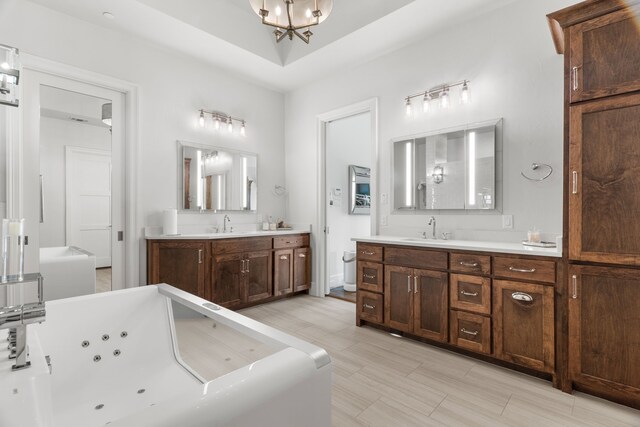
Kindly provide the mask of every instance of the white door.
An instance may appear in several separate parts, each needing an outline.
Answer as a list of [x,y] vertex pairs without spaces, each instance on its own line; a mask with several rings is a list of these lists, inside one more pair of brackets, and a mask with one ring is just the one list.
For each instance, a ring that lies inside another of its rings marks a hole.
[[111,152],[106,151],[66,146],[66,153],[65,181],[66,185],[66,245],[71,246],[76,246],[94,253],[96,257],[96,267],[111,267],[111,227]]

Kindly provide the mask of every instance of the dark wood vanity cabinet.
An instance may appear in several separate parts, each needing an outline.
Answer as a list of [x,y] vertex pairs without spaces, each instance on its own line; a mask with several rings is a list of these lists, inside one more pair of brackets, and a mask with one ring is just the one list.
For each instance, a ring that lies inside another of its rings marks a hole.
[[288,294],[293,292],[293,255],[294,251],[291,249],[287,249],[283,250],[274,251],[274,295],[279,296]]
[[293,266],[293,291],[296,292],[307,290],[311,288],[311,251],[309,247],[295,249],[293,255],[294,259]]
[[166,283],[202,298],[208,299],[207,285],[209,269],[210,245],[202,241],[185,241],[181,240],[171,241],[148,241],[148,264],[147,275],[149,284]]

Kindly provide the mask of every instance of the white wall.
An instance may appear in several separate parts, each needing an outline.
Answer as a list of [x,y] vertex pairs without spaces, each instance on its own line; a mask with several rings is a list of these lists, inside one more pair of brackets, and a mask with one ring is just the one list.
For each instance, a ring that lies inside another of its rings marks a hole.
[[[284,136],[283,95],[242,80],[221,69],[217,69],[175,52],[169,52],[151,44],[68,16],[26,1],[5,1],[0,4],[0,39],[2,43],[18,47],[24,52],[138,84],[140,88],[140,140],[138,174],[138,200],[127,203],[138,203],[140,220],[136,232],[140,237],[144,226],[162,224],[162,210],[176,206],[178,199],[177,152],[176,139],[258,153],[259,162],[258,205],[259,212],[279,217],[284,215],[284,201],[271,192],[276,184],[284,185]],[[247,137],[243,138],[199,128],[197,124],[197,110],[203,107],[222,111],[247,120]],[[180,224],[190,223],[213,224],[221,222],[221,217],[210,214],[186,214],[179,217]],[[141,240],[140,279],[143,284],[146,280],[145,241]],[[239,213],[231,216],[235,224],[246,222],[257,222],[256,215]]]
[[360,215],[349,215],[349,181],[348,166],[353,164],[363,167],[370,167],[371,135],[371,113],[364,113],[328,123],[326,127],[326,186],[328,193],[339,187],[343,195],[335,199],[333,205],[328,204],[332,196],[327,196],[327,223],[330,227],[327,245],[328,250],[327,262],[330,280],[332,287],[341,286],[343,279],[343,264],[342,260],[343,252],[347,250],[355,250],[355,243],[351,241],[351,237],[362,237],[370,235],[370,216]]
[[[532,2],[521,0],[466,22],[452,22],[449,30],[386,55],[354,69],[348,70],[287,94],[285,102],[285,137],[287,186],[290,192],[289,217],[296,222],[312,222],[317,230],[317,198],[307,190],[317,186],[317,159],[309,153],[316,153],[316,115],[374,97],[379,98],[379,192],[389,194],[391,190],[390,139],[402,136],[421,133],[467,123],[504,117],[504,162],[496,166],[503,168],[504,184],[504,214],[514,214],[514,230],[502,231],[500,214],[438,215],[438,231],[453,231],[455,237],[515,241],[524,237],[527,229],[534,226],[546,232],[560,232],[562,223],[562,185],[563,57],[555,53],[545,15],[569,4],[574,0],[543,0]],[[439,84],[463,79],[471,79],[472,104],[468,107],[457,106],[449,111],[438,111],[428,116],[405,117],[404,97]],[[426,229],[428,213],[408,215],[391,215],[390,204],[378,206],[380,223],[387,216],[388,226],[380,226],[381,234],[415,235]],[[547,180],[541,183],[528,182],[519,175],[535,161],[551,164],[556,172]]]
[[65,171],[65,147],[70,146],[111,151],[111,135],[108,128],[93,126],[64,120],[42,117],[40,129],[40,170],[43,176],[45,207],[45,221],[40,226],[40,247],[51,247],[66,246],[66,240]]
[[13,108],[15,107],[0,106],[0,218],[6,218],[6,208],[7,194],[6,190],[7,181],[6,177],[7,170],[6,163],[7,153],[6,149],[7,149],[6,143],[7,139],[6,130],[6,115],[5,108]]

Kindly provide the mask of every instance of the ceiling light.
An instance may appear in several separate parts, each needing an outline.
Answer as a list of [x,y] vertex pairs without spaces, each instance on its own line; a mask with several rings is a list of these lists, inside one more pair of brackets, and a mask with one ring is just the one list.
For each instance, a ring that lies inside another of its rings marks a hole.
[[2,69],[7,70],[10,68],[9,64],[7,62],[3,62],[0,66]]
[[405,107],[406,111],[406,115],[409,116],[411,115],[412,111],[411,101],[409,97],[407,97],[406,100]]
[[13,47],[0,44],[0,104],[5,105],[19,107],[19,102],[17,97],[18,91],[18,86],[20,78],[20,71],[19,50]]
[[101,117],[103,123],[109,126],[112,126],[112,103],[107,103],[102,105],[102,113]]
[[441,92],[440,97],[440,104],[441,108],[445,109],[449,107],[449,92],[448,88],[446,88]]
[[431,101],[433,100],[437,100],[441,108],[446,109],[451,105],[450,92],[451,88],[460,86],[460,104],[466,104],[470,103],[470,97],[469,80],[464,80],[453,83],[442,84],[416,94],[410,95],[405,98],[406,102],[405,101],[406,114],[410,116],[412,111],[411,100],[414,98],[421,97],[423,101],[423,110],[426,112],[432,108]]
[[200,110],[199,123],[200,127],[204,127],[205,125],[205,119],[203,110]]
[[468,104],[470,101],[469,90],[467,81],[465,81],[462,87],[461,92],[461,97],[460,99],[462,104]]
[[228,119],[228,132],[231,133],[233,132],[233,124],[232,119],[230,116]]
[[198,112],[198,118],[200,126],[203,127],[207,116],[210,116],[213,121],[214,125],[214,129],[217,131],[221,129],[222,125],[225,124],[229,133],[234,133],[234,126],[233,121],[240,122],[241,124],[239,132],[241,136],[245,136],[246,132],[246,122],[244,119],[230,116],[230,115],[222,112],[216,111],[208,111],[205,109],[199,109]]
[[428,92],[425,92],[423,100],[423,110],[425,113],[429,111],[429,104],[430,98]]
[[[295,5],[293,0],[249,0],[252,8],[261,19],[263,24],[269,26],[277,28],[274,32],[277,43],[287,37],[292,41],[295,35],[306,43],[309,43],[310,38],[313,33],[308,29],[323,22],[331,13],[333,6],[333,0],[295,0]],[[284,19],[279,18],[284,14]],[[284,10],[281,5],[284,3]]]
[[214,124],[215,130],[219,130],[221,125],[220,117],[219,116],[215,116],[214,120]]
[[240,133],[242,136],[246,136],[245,121],[243,120],[241,124]]
[[103,17],[107,19],[112,20],[114,19],[114,15],[111,13],[106,11],[102,13]]

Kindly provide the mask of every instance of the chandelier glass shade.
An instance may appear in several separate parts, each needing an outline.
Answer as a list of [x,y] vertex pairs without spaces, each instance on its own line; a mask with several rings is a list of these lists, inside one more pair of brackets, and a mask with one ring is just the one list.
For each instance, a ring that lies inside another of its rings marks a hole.
[[261,19],[263,24],[274,27],[274,33],[277,43],[287,37],[291,40],[296,36],[308,44],[310,39],[313,34],[310,28],[323,22],[328,17],[332,10],[333,6],[333,0],[249,0],[252,8]]

